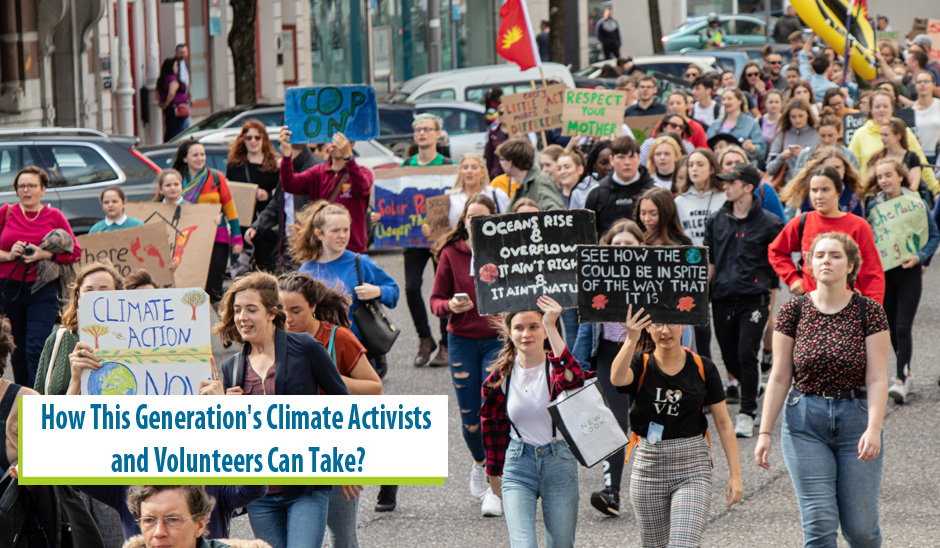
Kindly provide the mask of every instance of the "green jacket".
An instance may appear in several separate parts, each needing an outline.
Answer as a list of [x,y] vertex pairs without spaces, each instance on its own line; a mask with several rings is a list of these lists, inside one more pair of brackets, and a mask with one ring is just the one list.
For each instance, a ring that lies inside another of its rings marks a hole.
[[48,394],[45,391],[46,375],[52,359],[52,353],[59,328],[56,328],[46,340],[39,360],[34,389],[42,395],[65,395],[71,380],[71,370],[68,356],[72,352],[79,341],[79,335],[66,329],[52,367],[52,377],[50,381]]
[[562,197],[557,187],[551,177],[543,172],[537,167],[533,166],[528,172],[516,191],[510,204],[510,210],[520,199],[527,198],[534,200],[543,211],[559,209],[565,209]]

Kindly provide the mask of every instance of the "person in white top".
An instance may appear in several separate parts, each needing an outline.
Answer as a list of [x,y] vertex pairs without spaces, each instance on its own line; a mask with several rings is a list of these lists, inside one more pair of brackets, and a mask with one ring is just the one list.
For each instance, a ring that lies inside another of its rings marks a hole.
[[918,136],[928,163],[935,164],[937,157],[937,147],[940,140],[940,99],[933,96],[936,85],[933,73],[924,69],[915,76],[914,83],[917,93],[917,100],[910,106],[914,111]]
[[[450,199],[450,205],[448,215],[448,221],[451,228],[455,228],[467,202],[469,197],[478,193],[485,195],[491,199],[497,204],[498,212],[508,212],[510,198],[503,190],[491,186],[484,158],[478,154],[468,153],[462,157],[458,174],[453,187],[446,192]],[[430,226],[426,223],[422,228],[422,232],[426,238],[431,232]]]

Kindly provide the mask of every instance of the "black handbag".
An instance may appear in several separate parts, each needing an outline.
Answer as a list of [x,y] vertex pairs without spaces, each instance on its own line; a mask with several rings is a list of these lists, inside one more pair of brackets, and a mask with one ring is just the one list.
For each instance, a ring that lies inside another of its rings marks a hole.
[[[381,356],[388,353],[401,333],[389,319],[384,306],[376,300],[372,300],[361,300],[358,307],[352,312],[352,316],[359,329],[361,342],[371,357]],[[355,262],[358,281],[358,285],[362,285],[360,262],[360,254],[356,254]]]

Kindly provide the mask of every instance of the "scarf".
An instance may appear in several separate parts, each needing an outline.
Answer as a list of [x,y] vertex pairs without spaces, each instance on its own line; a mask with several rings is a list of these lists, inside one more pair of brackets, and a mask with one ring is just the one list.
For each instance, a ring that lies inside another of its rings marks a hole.
[[[203,188],[210,175],[208,167],[204,166],[190,181],[184,181],[184,188],[181,196],[184,201],[191,204],[195,204],[202,191]],[[188,176],[188,170],[186,170]]]

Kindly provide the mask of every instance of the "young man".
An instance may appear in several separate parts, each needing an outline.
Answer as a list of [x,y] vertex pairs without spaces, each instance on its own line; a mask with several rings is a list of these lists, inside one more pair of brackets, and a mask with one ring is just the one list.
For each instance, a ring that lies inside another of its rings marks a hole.
[[655,96],[657,89],[657,82],[656,78],[650,75],[642,75],[637,80],[637,84],[638,98],[637,103],[626,108],[625,113],[625,117],[634,116],[658,115],[666,113],[666,106],[656,100]]
[[801,78],[808,81],[814,93],[817,98],[822,98],[828,89],[840,87],[827,78],[828,73],[831,62],[828,56],[823,53],[815,56],[811,64],[808,58],[812,46],[814,34],[807,39],[799,52],[798,65],[799,73]]
[[615,89],[618,90],[624,91],[626,95],[625,105],[628,107],[633,105],[636,101],[636,79],[626,74],[623,74],[616,79],[615,84]]
[[639,144],[630,136],[622,136],[611,140],[611,161],[613,168],[610,174],[599,182],[598,186],[591,190],[586,199],[584,208],[595,211],[597,233],[600,238],[613,223],[622,218],[631,219],[636,198],[644,191],[653,187],[654,183],[646,167],[640,166],[639,155]]
[[506,140],[495,151],[502,169],[513,181],[522,181],[514,194],[510,206],[510,210],[520,199],[527,198],[534,200],[543,211],[557,209],[564,209],[564,203],[559,190],[550,176],[542,172],[540,168],[534,164],[535,149],[525,136]]
[[718,83],[718,79],[716,73],[707,73],[695,79],[692,85],[692,94],[694,101],[692,118],[699,122],[703,127],[706,130],[718,119],[722,116],[722,108],[719,102],[714,100],[714,96]]
[[775,89],[784,92],[788,89],[786,78],[782,71],[783,64],[781,55],[777,53],[771,53],[766,57],[764,67],[774,88]]
[[550,61],[550,22],[547,20],[541,20],[540,27],[541,32],[536,37],[536,42],[540,57],[543,62]]
[[612,7],[605,7],[603,13],[603,17],[597,23],[595,29],[595,34],[603,49],[603,59],[620,58],[621,37],[619,30],[619,24],[616,20],[612,18]]
[[760,380],[758,353],[768,317],[771,292],[777,282],[777,277],[769,263],[767,248],[784,226],[781,219],[763,209],[760,197],[754,195],[754,190],[760,183],[760,173],[751,164],[736,164],[732,170],[717,177],[723,181],[727,202],[706,221],[704,245],[709,248],[709,280],[716,337],[727,370],[741,385],[741,402],[735,428],[735,436],[750,438],[753,434]]

